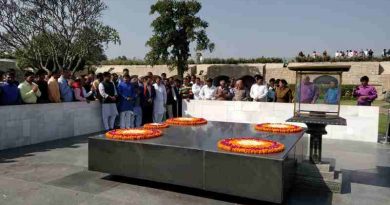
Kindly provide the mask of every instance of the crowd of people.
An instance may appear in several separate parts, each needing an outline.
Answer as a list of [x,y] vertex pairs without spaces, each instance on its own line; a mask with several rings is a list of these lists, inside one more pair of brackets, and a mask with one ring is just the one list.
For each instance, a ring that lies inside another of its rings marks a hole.
[[[73,76],[70,71],[54,72],[48,73],[42,69],[35,73],[29,71],[25,72],[23,82],[19,83],[15,78],[16,72],[12,69],[5,73],[0,73],[0,105],[11,105],[45,103],[54,103],[78,101],[92,101],[99,100],[102,105],[102,117],[105,130],[110,130],[116,127],[125,128],[138,127],[146,123],[160,123],[169,118],[181,116],[182,100],[222,100],[288,103],[293,101],[293,92],[289,87],[287,81],[283,79],[271,79],[266,84],[262,75],[254,75],[255,83],[247,88],[242,79],[219,80],[217,87],[212,79],[202,80],[194,75],[185,77],[182,81],[178,79],[170,78],[163,72],[160,77],[150,72],[145,76],[141,77],[129,74],[129,70],[125,68],[121,75],[114,73],[106,72],[96,74],[92,72],[87,75]],[[354,94],[358,99],[358,105],[369,105],[376,97],[375,87],[368,86],[368,79],[365,75],[361,80],[363,85],[356,87]],[[318,98],[318,90],[308,76],[300,86],[301,92],[297,99],[303,103],[315,103]],[[336,104],[339,99],[337,85],[331,82],[325,96],[325,103]]]
[[[335,58],[352,58],[356,57],[369,58],[373,58],[374,54],[374,53],[373,49],[364,49],[366,50],[360,49],[362,50],[347,50],[345,51],[341,50],[337,50],[334,55]],[[326,50],[321,53],[316,51],[314,51],[306,55],[301,50],[298,54],[299,57],[315,58],[322,57],[324,58],[329,57],[328,53]],[[386,58],[389,54],[390,56],[390,49],[388,50],[384,49],[382,56]]]
[[371,49],[364,49],[366,50],[361,49],[360,51],[355,50],[351,50],[341,51],[343,50],[337,51],[336,50],[334,58],[348,58],[359,57],[368,58],[372,58],[374,54],[374,51]]

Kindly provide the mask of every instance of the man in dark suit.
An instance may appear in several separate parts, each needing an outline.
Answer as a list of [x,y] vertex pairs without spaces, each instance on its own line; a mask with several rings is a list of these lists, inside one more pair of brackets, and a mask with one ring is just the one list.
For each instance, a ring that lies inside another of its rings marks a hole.
[[173,83],[172,84],[172,93],[173,101],[172,105],[173,115],[175,117],[181,117],[182,115],[182,98],[180,94],[179,93],[179,89],[181,86],[181,82],[179,79],[175,79]]
[[153,80],[149,77],[147,75],[144,79],[144,86],[142,100],[142,108],[143,116],[142,121],[143,119],[143,124],[148,123],[152,123],[153,121],[153,102],[156,94],[155,91],[154,87],[152,85]]

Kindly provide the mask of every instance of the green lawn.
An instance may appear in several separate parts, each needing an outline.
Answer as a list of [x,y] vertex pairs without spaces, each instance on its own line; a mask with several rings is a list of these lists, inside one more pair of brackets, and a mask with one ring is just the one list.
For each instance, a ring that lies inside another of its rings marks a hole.
[[380,114],[379,119],[379,134],[383,134],[384,135],[386,134],[387,126],[386,128],[387,124],[387,116],[388,118],[387,114]]
[[[342,105],[357,105],[357,101],[353,99],[351,100],[343,100],[339,103]],[[376,100],[378,101],[374,101],[372,105],[373,106],[380,106],[385,107],[383,106],[384,102],[385,101]],[[388,106],[387,104],[386,106]]]

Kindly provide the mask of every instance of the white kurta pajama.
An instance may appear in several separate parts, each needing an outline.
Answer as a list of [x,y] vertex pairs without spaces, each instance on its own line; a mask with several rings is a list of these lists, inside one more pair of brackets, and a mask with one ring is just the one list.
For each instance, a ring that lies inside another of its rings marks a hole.
[[[118,114],[116,103],[102,103],[102,112],[103,124],[106,131],[114,129],[115,121],[116,117]],[[105,91],[105,89],[102,83],[100,83],[98,87],[100,95],[105,99],[109,96]],[[117,92],[115,87],[114,85],[114,90],[116,96],[117,94]]]
[[161,123],[163,119],[164,115],[166,111],[165,107],[167,100],[167,95],[165,86],[161,83],[159,86],[157,83],[153,84],[156,94],[154,99],[153,110],[153,122],[156,123]]
[[192,85],[192,92],[194,95],[194,100],[199,100],[201,99],[199,93],[200,95],[200,91],[202,87],[199,85],[195,83],[195,84]]
[[259,85],[255,83],[256,84],[253,84],[250,90],[250,97],[253,98],[254,101],[262,102],[266,102],[267,97],[268,89],[266,85]]

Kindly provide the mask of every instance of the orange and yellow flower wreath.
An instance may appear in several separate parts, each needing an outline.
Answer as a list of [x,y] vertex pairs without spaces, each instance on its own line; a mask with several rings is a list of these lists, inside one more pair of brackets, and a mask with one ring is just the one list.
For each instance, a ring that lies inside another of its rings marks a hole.
[[180,125],[187,126],[198,125],[207,124],[207,120],[206,120],[203,118],[198,118],[184,117],[181,117],[177,118],[173,118],[166,120],[166,123],[170,125]]
[[148,124],[144,124],[143,128],[146,129],[164,129],[169,127],[169,125],[165,123],[146,123]]
[[262,123],[264,124],[259,124],[255,125],[255,130],[264,132],[268,132],[285,133],[295,133],[303,131],[303,128],[299,126],[287,124],[279,123]]
[[233,152],[251,154],[265,154],[282,152],[285,148],[284,144],[275,141],[262,139],[251,137],[242,137],[238,138],[231,138],[225,139],[218,141],[218,148],[219,148],[226,151]]
[[112,130],[108,132],[105,134],[107,138],[121,140],[138,140],[154,138],[162,136],[162,131],[155,129],[145,129],[133,128],[131,129],[120,129]]

